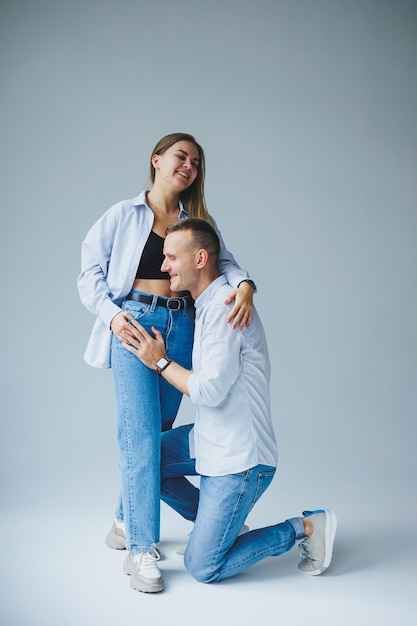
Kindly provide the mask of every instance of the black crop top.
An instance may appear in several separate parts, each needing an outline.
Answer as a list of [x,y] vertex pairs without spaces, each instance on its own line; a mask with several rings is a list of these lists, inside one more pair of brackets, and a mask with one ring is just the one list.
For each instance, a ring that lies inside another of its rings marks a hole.
[[161,272],[161,268],[164,258],[163,252],[164,238],[153,231],[151,231],[142,253],[141,259],[136,274],[136,279],[144,278],[145,279],[164,279],[169,280],[169,274],[166,272]]

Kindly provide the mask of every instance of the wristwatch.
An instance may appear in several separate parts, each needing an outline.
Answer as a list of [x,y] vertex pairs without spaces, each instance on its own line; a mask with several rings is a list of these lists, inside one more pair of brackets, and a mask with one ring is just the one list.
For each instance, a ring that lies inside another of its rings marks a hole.
[[165,370],[172,361],[168,358],[166,357],[162,357],[156,362],[155,367],[159,374],[160,374]]

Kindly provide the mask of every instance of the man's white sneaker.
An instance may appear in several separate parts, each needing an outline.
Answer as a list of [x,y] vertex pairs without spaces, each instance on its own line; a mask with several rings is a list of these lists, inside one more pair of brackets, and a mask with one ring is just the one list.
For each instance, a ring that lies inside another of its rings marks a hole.
[[[183,544],[176,549],[175,552],[176,557],[180,559],[183,559],[187,546],[187,544]],[[249,531],[249,527],[245,524],[244,524],[241,529],[238,536],[240,536],[248,532]]]
[[298,569],[301,573],[309,575],[319,575],[325,571],[329,566],[332,558],[333,548],[337,525],[337,520],[335,512],[330,509],[319,509],[321,510],[307,511],[303,512],[304,517],[310,517],[314,528],[312,535],[304,540],[299,544],[300,554],[300,560],[298,565]]
[[129,552],[123,564],[123,569],[125,573],[131,577],[130,585],[134,589],[141,592],[150,593],[155,593],[163,590],[164,586],[160,571],[157,564],[159,558],[154,550],[147,552],[141,552],[137,553]]

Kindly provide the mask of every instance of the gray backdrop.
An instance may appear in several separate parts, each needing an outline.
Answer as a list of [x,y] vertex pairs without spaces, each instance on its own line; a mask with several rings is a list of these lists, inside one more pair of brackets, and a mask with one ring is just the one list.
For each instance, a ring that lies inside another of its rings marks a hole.
[[[21,0],[0,3],[2,203],[1,232],[2,302],[1,455],[3,510],[32,511],[49,507],[70,507],[88,516],[93,507],[102,507],[110,521],[118,486],[117,452],[111,373],[88,367],[81,359],[94,319],[80,304],[76,288],[82,238],[95,220],[117,200],[134,196],[147,185],[149,155],[158,138],[172,131],[192,132],[205,149],[207,162],[206,200],[227,244],[258,285],[256,303],[266,329],[270,347],[274,417],[280,449],[280,470],[277,480],[277,514],[297,514],[298,507],[317,504],[337,507],[347,521],[359,525],[358,504],[366,510],[366,519],[415,511],[417,324],[416,48],[417,2],[410,0],[243,0],[177,1]],[[185,400],[179,420],[191,417],[192,408]]]

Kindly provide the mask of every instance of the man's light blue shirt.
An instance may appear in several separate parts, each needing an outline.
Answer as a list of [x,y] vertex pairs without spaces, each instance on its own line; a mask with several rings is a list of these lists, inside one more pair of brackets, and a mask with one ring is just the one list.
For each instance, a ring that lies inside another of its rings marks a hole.
[[260,464],[277,466],[277,448],[271,419],[270,400],[270,364],[264,330],[256,309],[249,328],[235,329],[225,321],[232,305],[226,305],[224,301],[230,293],[230,285],[222,274],[195,300],[196,316],[192,368],[193,372],[187,381],[191,400],[196,405],[196,417],[194,427],[190,434],[190,451],[196,459],[196,468],[199,475],[216,476],[240,472]]

